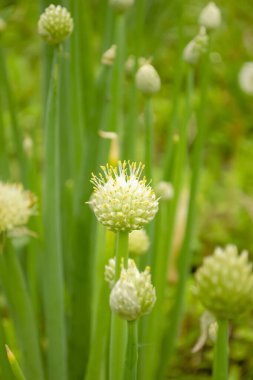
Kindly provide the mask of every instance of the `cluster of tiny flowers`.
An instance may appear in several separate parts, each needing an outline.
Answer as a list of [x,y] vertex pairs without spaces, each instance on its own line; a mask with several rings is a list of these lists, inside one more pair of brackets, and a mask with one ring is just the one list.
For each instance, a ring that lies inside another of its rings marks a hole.
[[[108,283],[110,288],[111,288],[114,286],[115,282],[115,272],[116,262],[115,258],[110,258],[107,265],[105,267],[104,278],[107,283]],[[133,260],[129,258],[128,261],[128,267],[132,265],[133,265]],[[121,270],[122,270],[124,266],[123,259],[122,257],[121,262]]]
[[4,183],[0,182],[0,233],[7,232],[19,227],[26,225],[30,217],[36,213],[36,197],[30,192],[24,190],[21,184],[12,184]]
[[149,236],[148,236],[146,231],[144,230],[133,230],[129,235],[129,252],[132,254],[137,255],[141,255],[148,251],[150,245],[150,241]]
[[199,24],[210,30],[217,29],[221,24],[221,14],[220,10],[216,5],[214,2],[210,2],[201,12],[199,18]]
[[192,64],[196,64],[199,60],[202,55],[206,52],[208,43],[208,38],[205,27],[201,27],[199,34],[192,40],[187,44],[183,52],[183,59],[188,63]]
[[198,270],[196,274],[196,293],[204,306],[212,313],[219,318],[233,319],[238,317],[251,309],[253,305],[253,278],[252,265],[248,260],[248,253],[244,250],[239,256],[237,247],[231,245],[227,245],[224,250],[220,248],[216,248],[213,255],[204,259],[204,263]]
[[145,95],[149,95],[150,96],[156,93],[160,90],[161,85],[161,81],[159,76],[157,72],[153,66],[150,63],[146,62],[139,69],[136,74],[136,85],[139,90]]
[[116,11],[123,12],[125,11],[133,5],[134,1],[135,0],[109,0],[110,2],[110,4]]
[[247,94],[249,95],[253,95],[253,62],[247,62],[245,63],[244,63],[239,73],[239,85],[242,91]]
[[67,9],[59,5],[56,6],[52,4],[46,8],[44,12],[40,17],[38,24],[38,33],[44,40],[50,44],[57,45],[64,41],[71,33],[73,29],[73,20],[70,14]]
[[150,222],[154,217],[158,209],[158,201],[152,188],[146,184],[146,178],[140,179],[144,166],[140,164],[123,162],[118,162],[117,167],[110,166],[102,167],[103,174],[98,177],[93,174],[91,181],[94,186],[94,191],[91,200],[88,202],[91,206],[99,222],[104,225],[109,229],[113,231],[129,231],[142,229],[144,225]]
[[139,272],[133,260],[132,259],[127,269],[122,268],[120,278],[114,286],[110,295],[110,304],[112,311],[119,315],[122,318],[129,321],[135,320],[143,315],[150,313],[156,300],[156,296],[155,289],[151,282],[150,269],[147,267],[144,272]]

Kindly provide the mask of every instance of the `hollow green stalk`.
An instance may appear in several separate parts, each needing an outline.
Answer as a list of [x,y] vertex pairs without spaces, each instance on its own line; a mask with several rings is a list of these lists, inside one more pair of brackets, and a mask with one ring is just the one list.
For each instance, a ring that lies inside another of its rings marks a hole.
[[58,378],[63,380],[67,379],[67,357],[66,332],[64,310],[64,289],[62,248],[61,225],[61,183],[60,168],[61,164],[60,159],[60,132],[59,103],[60,99],[59,95],[59,76],[60,72],[59,61],[59,47],[54,48],[54,60],[52,70],[52,75],[50,84],[47,104],[45,126],[45,160],[43,184],[43,210],[45,249],[44,262],[44,290],[46,321],[46,328],[48,340],[48,372],[49,380]]
[[144,106],[144,110],[145,132],[145,173],[148,180],[151,180],[152,176],[153,153],[154,140],[153,133],[153,119],[152,102],[152,98],[150,97],[146,97]]
[[138,331],[137,329],[138,327],[136,319],[135,321],[128,321],[127,325],[128,331],[128,338],[127,347],[126,358],[125,369],[124,380],[136,380],[137,378],[137,373],[138,351]]
[[[113,256],[114,234],[106,230],[105,239],[101,239],[100,248],[98,252],[97,251],[98,257],[97,270],[95,274],[98,284],[96,284],[95,293],[95,303],[92,316],[93,322],[93,330],[91,342],[91,346],[88,364],[86,372],[85,380],[89,380],[100,379],[101,373],[104,367],[96,363],[103,363],[106,358],[106,346],[108,341],[108,337],[110,324],[110,309],[108,301],[110,290],[108,284],[105,283],[104,276],[104,272],[105,266],[108,262],[109,258]],[[104,230],[103,226],[100,227]]]
[[122,153],[124,151],[123,146],[124,145],[123,138],[124,134],[123,125],[122,115],[123,99],[124,75],[125,46],[125,17],[124,13],[117,13],[115,19],[115,43],[117,47],[116,55],[114,63],[113,70],[111,100],[110,128],[110,131],[117,132],[119,136]]
[[9,176],[9,163],[8,156],[6,148],[7,144],[6,143],[5,129],[4,126],[2,100],[2,91],[0,91],[0,167],[1,179],[7,179]]
[[26,172],[26,160],[23,148],[23,143],[22,134],[20,128],[18,124],[13,94],[6,65],[4,53],[0,46],[0,80],[4,92],[9,114],[10,116],[13,140],[15,141],[15,145],[18,163],[20,164],[20,172],[22,181],[25,185],[27,183]]
[[206,128],[205,115],[207,99],[209,72],[209,49],[208,52],[204,55],[202,64],[200,97],[200,101],[198,113],[198,131],[194,145],[193,153],[190,192],[185,234],[184,239],[179,258],[178,267],[179,280],[176,288],[175,299],[169,318],[169,324],[163,339],[162,350],[162,363],[158,372],[158,379],[163,379],[166,372],[167,366],[171,359],[174,350],[183,311],[184,296],[191,262],[191,244],[195,222],[196,214],[196,200],[198,191],[202,162],[203,150],[205,142],[206,132]]
[[26,283],[24,277],[22,270],[16,255],[11,246],[7,248],[0,253],[0,273],[1,281],[10,309],[12,319],[13,319],[19,345],[22,355],[22,364],[27,380],[32,380],[36,379],[40,380],[44,380],[43,368],[39,344],[39,339],[35,321]]
[[218,319],[218,329],[214,352],[213,371],[213,380],[228,380],[228,368],[229,348],[229,342],[228,344],[229,336],[229,324],[228,320],[220,319]]
[[[109,359],[109,376],[110,380],[122,380],[124,373],[124,368],[126,349],[126,340],[127,336],[126,325],[126,321],[122,319],[114,313],[112,313],[111,318],[110,346]],[[128,255],[128,232],[120,231],[117,233],[116,250],[115,280],[116,281],[119,279],[121,270],[121,259],[123,258],[124,262],[124,266],[127,267]]]

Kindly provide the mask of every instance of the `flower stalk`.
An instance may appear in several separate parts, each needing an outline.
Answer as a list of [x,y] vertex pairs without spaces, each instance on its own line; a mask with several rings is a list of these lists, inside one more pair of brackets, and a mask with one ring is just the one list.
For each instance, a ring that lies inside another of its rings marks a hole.
[[133,320],[135,321],[128,321],[127,328],[128,326],[128,336],[127,349],[126,358],[125,371],[124,380],[136,380],[137,378],[137,374],[138,352],[138,324],[137,320]]
[[224,319],[218,319],[218,331],[216,340],[215,345],[214,353],[213,372],[213,380],[228,380],[228,364],[229,346],[228,342],[229,334],[229,324],[228,320]]

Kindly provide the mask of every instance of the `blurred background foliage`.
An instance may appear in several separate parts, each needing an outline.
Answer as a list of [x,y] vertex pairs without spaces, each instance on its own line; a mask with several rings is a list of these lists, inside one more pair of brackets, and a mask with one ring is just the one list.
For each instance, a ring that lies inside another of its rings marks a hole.
[[[214,246],[234,243],[241,249],[248,249],[253,259],[253,236],[252,232],[253,206],[253,175],[252,171],[253,153],[253,119],[252,98],[242,93],[238,85],[238,72],[244,61],[253,61],[253,16],[251,1],[221,0],[216,3],[222,9],[223,20],[222,27],[213,35],[212,70],[212,84],[209,94],[209,107],[207,113],[209,128],[199,200],[199,213],[196,238],[194,246],[195,253],[192,271],[198,266],[204,255],[210,254]],[[0,0],[0,49],[5,52],[8,71],[15,96],[15,104],[26,150],[32,149],[37,161],[38,169],[41,161],[42,91],[41,57],[42,45],[37,30],[37,19],[41,11],[50,1]],[[140,56],[153,57],[153,62],[162,79],[162,89],[154,101],[156,127],[156,163],[158,172],[165,146],[165,138],[171,114],[175,64],[178,35],[178,0],[146,0],[146,9],[143,27],[143,39],[140,43]],[[199,321],[202,310],[192,295],[190,281],[187,308],[187,312],[178,346],[179,350],[174,362],[174,369],[169,378],[189,380],[210,378],[211,341],[198,353],[192,355],[191,350],[198,337]],[[231,373],[230,380],[243,379],[248,380],[253,372],[253,359],[251,353],[253,341],[253,318],[231,329],[232,342],[231,351]],[[94,78],[99,68],[101,54],[107,47],[105,38],[106,0],[86,0],[87,18],[91,30],[89,51]],[[184,38],[186,44],[198,31],[197,17],[200,11],[207,2],[202,0],[184,0],[183,4],[184,12]],[[5,94],[0,90],[0,111],[7,133],[9,162],[13,161],[12,180],[16,180],[10,123],[5,105]],[[135,54],[134,37],[138,22],[133,11],[129,11],[127,55]],[[196,67],[196,82],[200,68]],[[86,46],[80,54],[86,55]],[[184,85],[180,94],[184,96]]]

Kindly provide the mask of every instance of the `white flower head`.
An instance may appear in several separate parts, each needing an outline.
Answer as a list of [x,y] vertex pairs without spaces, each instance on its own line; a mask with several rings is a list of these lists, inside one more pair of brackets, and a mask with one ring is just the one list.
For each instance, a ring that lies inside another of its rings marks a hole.
[[136,255],[141,255],[146,253],[149,248],[150,244],[150,240],[148,235],[146,231],[142,229],[143,230],[136,230],[132,231],[129,235],[129,252]]
[[35,196],[30,192],[24,190],[22,184],[12,184],[4,183],[0,182],[0,233],[6,232],[10,232],[14,229],[18,227],[22,227],[27,224],[29,219],[32,215],[36,214],[36,210],[37,200]]
[[136,79],[136,85],[139,90],[145,95],[152,95],[156,93],[160,90],[161,85],[161,81],[159,75],[153,66],[148,62],[146,62],[137,71],[135,79]]
[[239,77],[238,77],[241,90],[245,93],[251,95],[253,95],[253,62],[248,62],[244,63],[239,73]]
[[124,12],[134,4],[134,0],[109,0],[110,5],[117,11],[120,12]]
[[68,10],[60,5],[54,6],[56,5],[50,4],[41,15],[38,24],[38,32],[41,37],[48,43],[53,45],[57,45],[64,41],[73,31],[73,20]]
[[216,5],[214,2],[210,2],[207,6],[203,8],[199,16],[199,24],[210,30],[219,28],[220,27],[222,19],[221,18],[221,14],[220,10]]
[[144,272],[139,272],[133,260],[127,269],[122,268],[120,278],[114,286],[110,295],[110,304],[112,311],[119,315],[122,318],[129,321],[135,320],[143,315],[150,313],[156,300],[156,294],[155,289],[151,283],[150,268],[147,267]]
[[188,63],[193,65],[197,63],[202,55],[206,52],[208,43],[208,38],[205,27],[201,27],[199,32],[197,36],[187,44],[183,52],[183,59]]
[[94,186],[94,190],[92,198],[89,202],[99,222],[106,226],[109,229],[113,231],[129,231],[140,229],[152,220],[158,210],[158,201],[152,188],[146,182],[146,177],[140,179],[144,166],[142,163],[137,164],[124,161],[123,163],[119,161],[116,168],[107,164],[105,167],[101,167],[103,174],[100,173],[98,177],[93,174],[91,180]]

